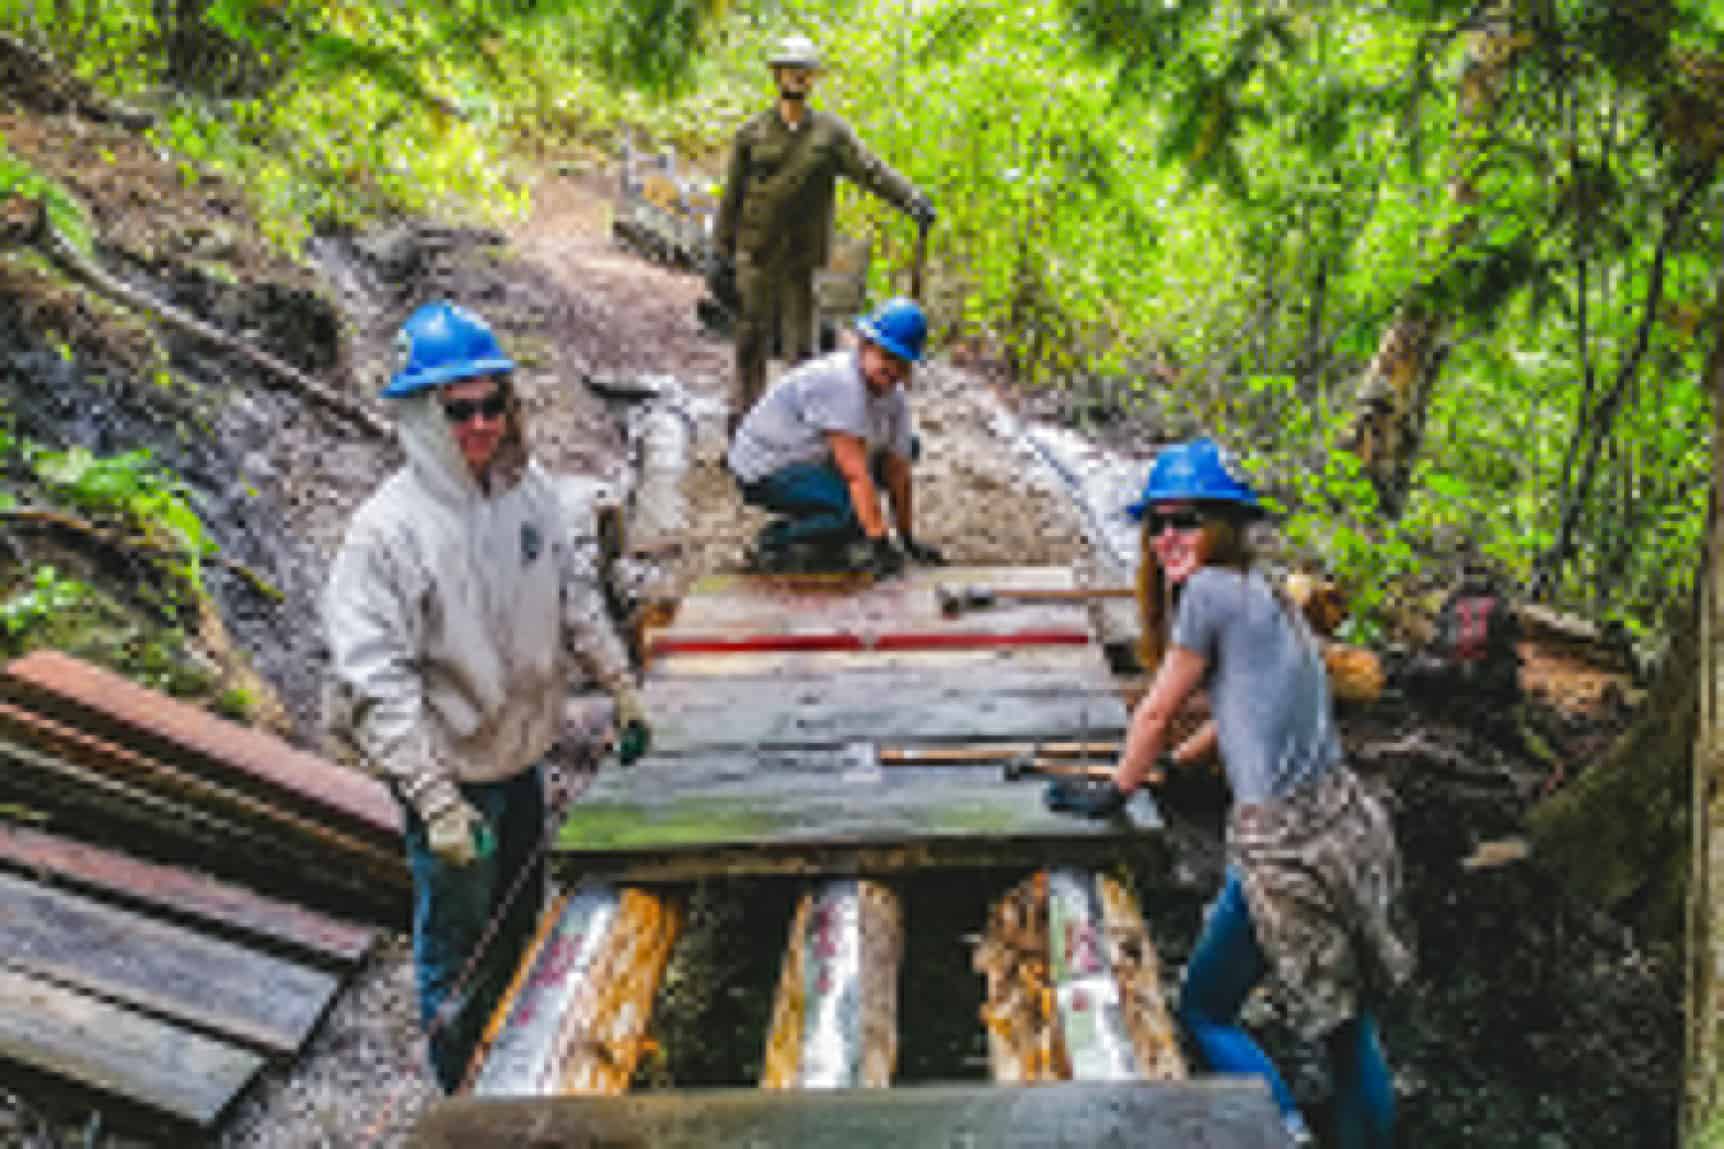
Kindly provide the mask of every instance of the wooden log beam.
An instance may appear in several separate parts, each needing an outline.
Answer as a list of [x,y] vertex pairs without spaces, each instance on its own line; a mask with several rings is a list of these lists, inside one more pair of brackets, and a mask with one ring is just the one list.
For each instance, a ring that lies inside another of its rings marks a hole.
[[772,1016],[761,1079],[762,1089],[805,1089],[885,1088],[890,1085],[897,1057],[897,983],[903,948],[903,912],[895,893],[885,885],[867,880],[835,879],[802,896],[793,919]]
[[973,964],[988,979],[982,1017],[988,1029],[991,1074],[999,1082],[1174,1080],[1186,1077],[1175,1026],[1160,989],[1158,959],[1134,900],[1115,880],[1083,870],[1062,867],[1032,875],[1008,891],[993,907]]
[[1124,1024],[1131,1038],[1140,1076],[1150,1080],[1182,1080],[1189,1075],[1180,1047],[1177,1027],[1162,988],[1159,958],[1135,898],[1120,882],[1105,874],[1095,875],[1095,886],[1101,912],[1104,957],[1119,987]]
[[682,900],[677,895],[588,883],[547,913],[541,933],[492,1019],[469,1076],[476,1095],[613,1095],[625,1092],[647,1042],[652,1007],[683,918]]

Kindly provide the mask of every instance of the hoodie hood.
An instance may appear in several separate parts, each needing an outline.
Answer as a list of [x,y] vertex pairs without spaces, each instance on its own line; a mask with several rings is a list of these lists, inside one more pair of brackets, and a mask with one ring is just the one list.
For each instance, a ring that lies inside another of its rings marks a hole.
[[395,409],[397,435],[412,471],[435,499],[459,506],[509,490],[519,483],[526,463],[524,422],[518,397],[511,384],[504,384],[508,392],[507,425],[487,472],[487,484],[482,485],[469,467],[441,406],[440,389],[431,389],[391,401]]

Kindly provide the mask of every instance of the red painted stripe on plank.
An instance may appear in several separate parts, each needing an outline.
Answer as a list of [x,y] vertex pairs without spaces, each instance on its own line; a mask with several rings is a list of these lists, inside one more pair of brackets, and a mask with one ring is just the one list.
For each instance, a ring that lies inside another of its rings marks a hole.
[[1030,630],[1002,633],[897,632],[874,635],[860,635],[851,633],[817,634],[753,635],[731,638],[708,636],[652,639],[650,646],[652,655],[812,651],[920,650],[1036,646],[1078,646],[1091,644],[1092,636],[1086,631],[1054,630]]

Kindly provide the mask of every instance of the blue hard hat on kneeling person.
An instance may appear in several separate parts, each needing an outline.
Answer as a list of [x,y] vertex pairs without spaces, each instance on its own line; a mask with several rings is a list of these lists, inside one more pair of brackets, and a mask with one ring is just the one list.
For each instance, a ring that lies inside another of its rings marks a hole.
[[859,318],[855,324],[856,330],[865,338],[897,357],[908,362],[918,362],[922,357],[926,335],[926,320],[920,306],[909,298],[898,297],[886,301],[869,316]]
[[1194,502],[1230,504],[1252,516],[1263,514],[1263,508],[1232,455],[1207,436],[1165,448],[1156,456],[1140,498],[1125,509],[1132,520],[1140,520],[1153,504],[1159,502]]
[[401,398],[461,380],[514,371],[515,364],[502,349],[489,325],[474,312],[446,300],[422,305],[406,320],[397,336],[398,368],[381,394],[388,398]]

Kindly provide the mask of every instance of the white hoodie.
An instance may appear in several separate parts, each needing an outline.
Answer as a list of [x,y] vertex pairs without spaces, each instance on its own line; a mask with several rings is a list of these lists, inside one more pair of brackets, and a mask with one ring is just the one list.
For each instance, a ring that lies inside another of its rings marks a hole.
[[557,736],[576,667],[618,699],[634,690],[628,660],[607,615],[594,564],[591,528],[582,529],[577,484],[554,479],[526,457],[518,404],[511,402],[510,424],[489,474],[491,491],[483,490],[466,465],[434,389],[393,402],[408,463],[385,482],[356,513],[331,569],[323,603],[332,674],[326,719],[332,730],[427,820],[459,797],[454,783],[508,779],[544,756]]

